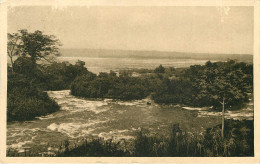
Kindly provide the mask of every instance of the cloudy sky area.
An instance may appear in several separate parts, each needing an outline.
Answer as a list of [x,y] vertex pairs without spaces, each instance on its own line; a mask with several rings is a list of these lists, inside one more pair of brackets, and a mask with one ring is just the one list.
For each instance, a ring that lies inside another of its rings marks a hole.
[[172,51],[187,52],[210,53],[226,53],[249,54],[253,54],[253,7],[230,7],[229,13],[223,14],[215,7],[69,7],[62,9],[54,9],[50,7],[35,7],[17,7],[9,8],[8,15],[8,32],[15,32],[19,29],[28,29],[31,33],[35,30],[41,30],[45,33],[55,35],[60,39],[63,44],[63,48],[79,48],[102,49],[145,50]]

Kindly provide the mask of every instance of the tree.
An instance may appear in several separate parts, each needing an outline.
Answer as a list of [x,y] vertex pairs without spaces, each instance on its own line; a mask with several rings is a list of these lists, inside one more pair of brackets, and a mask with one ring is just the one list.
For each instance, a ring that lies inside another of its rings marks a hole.
[[158,66],[160,67],[155,68],[154,72],[157,73],[165,73],[165,68],[161,65]]
[[[52,54],[56,56],[59,56],[60,54],[58,46],[62,46],[59,40],[53,35],[44,35],[43,32],[38,30],[32,33],[31,33],[24,29],[21,30],[19,30],[19,33],[8,34],[9,42],[10,56],[13,56],[18,54],[24,56],[29,56],[33,63],[36,63],[36,60],[40,59],[44,59],[50,62],[47,58],[48,56]],[[18,50],[14,52],[13,53],[13,49]]]
[[231,109],[240,105],[240,107],[243,103],[248,101],[248,97],[246,92],[247,80],[247,74],[244,73],[240,63],[236,63],[235,61],[231,60],[227,62],[223,62],[213,63],[207,62],[203,69],[200,70],[199,84],[201,88],[199,94],[203,94],[204,96],[208,97],[209,103],[210,104],[217,108],[222,108],[222,125],[221,136],[224,137],[224,117],[226,109]]
[[21,40],[21,36],[17,33],[12,34],[8,33],[7,37],[8,37],[7,49],[7,53],[10,59],[12,68],[12,73],[13,71],[13,66],[14,62],[13,57],[17,56],[21,53],[19,48],[22,43]]
[[82,67],[84,67],[85,63],[84,61],[78,60],[75,65]]
[[15,73],[24,74],[22,75],[31,76],[29,77],[33,78],[35,77],[35,73],[39,70],[38,69],[34,69],[34,64],[29,58],[25,57],[19,57],[14,61],[13,65],[13,69]]

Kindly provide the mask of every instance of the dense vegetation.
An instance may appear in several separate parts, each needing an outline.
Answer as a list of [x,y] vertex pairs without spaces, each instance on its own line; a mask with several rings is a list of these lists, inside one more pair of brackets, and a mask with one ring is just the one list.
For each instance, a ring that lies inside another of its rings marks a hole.
[[[7,121],[20,121],[31,120],[38,116],[44,115],[60,110],[56,102],[49,98],[45,91],[50,90],[57,90],[70,89],[72,95],[88,98],[108,98],[124,100],[130,100],[141,99],[149,97],[156,103],[171,104],[179,104],[198,107],[211,106],[216,110],[222,109],[222,128],[218,126],[208,129],[204,135],[198,136],[193,136],[180,129],[179,125],[173,126],[171,137],[162,136],[160,137],[151,136],[140,132],[134,142],[134,148],[122,150],[121,144],[99,139],[95,139],[82,145],[78,145],[73,148],[69,148],[69,141],[64,144],[65,149],[57,154],[59,156],[253,156],[253,121],[226,121],[226,127],[224,132],[224,114],[225,108],[231,110],[240,109],[244,104],[248,102],[249,96],[253,91],[253,65],[247,63],[230,60],[226,62],[217,62],[213,63],[209,61],[203,65],[194,65],[187,68],[166,68],[161,65],[153,70],[144,69],[126,70],[121,70],[118,75],[114,72],[106,73],[102,72],[97,75],[88,71],[84,62],[79,61],[74,65],[67,62],[58,63],[48,59],[51,54],[59,55],[58,47],[59,41],[52,36],[43,35],[41,31],[37,31],[30,33],[26,30],[21,30],[17,33],[8,35],[8,55],[11,61],[11,66],[8,66],[7,115]],[[39,64],[38,60],[46,59],[50,64]],[[16,60],[13,59],[18,56]]]
[[172,68],[165,68],[161,65],[158,67],[151,73],[146,70],[145,73],[133,76],[131,71],[121,71],[118,77],[114,72],[106,73],[100,73],[98,76],[94,74],[87,74],[76,78],[71,85],[71,94],[77,96],[91,98],[108,98],[126,100],[142,99],[150,96],[152,100],[157,103],[172,104],[179,104],[198,107],[211,107],[215,110],[219,110],[222,109],[222,125],[221,136],[224,137],[224,119],[225,109],[234,110],[241,109],[249,100],[249,94],[252,94],[253,88],[253,65],[242,62],[237,62],[233,60],[230,60],[226,62],[217,62],[213,63],[209,61],[204,65],[196,65],[190,66],[190,68],[179,70]]
[[[8,37],[7,52],[11,62],[11,67],[8,66],[8,74],[7,105],[7,121],[19,121],[30,120],[38,116],[45,115],[49,113],[57,111],[59,107],[56,103],[48,97],[47,93],[42,91],[47,88],[48,80],[44,74],[41,70],[42,67],[36,63],[37,60],[44,59],[48,60],[46,57],[50,56],[51,54],[55,55],[59,55],[59,50],[58,46],[60,45],[59,40],[55,39],[55,36],[44,35],[41,31],[36,31],[31,33],[26,30],[19,30],[19,33],[8,33]],[[19,58],[14,61],[14,58],[19,56]]]
[[84,62],[79,61],[74,65],[65,62],[61,63],[57,63],[55,62],[46,66],[39,64],[34,63],[29,57],[19,57],[13,64],[13,68],[8,67],[8,88],[7,115],[8,121],[19,121],[30,120],[38,116],[45,115],[56,111],[60,108],[54,101],[50,99],[45,91],[48,90],[54,90],[69,89],[72,81],[79,75],[88,73],[88,70],[84,66]]
[[[253,89],[253,68],[252,64],[230,60],[227,62],[218,62],[212,63],[209,61],[204,65],[195,65],[185,69],[165,68],[161,65],[154,70],[142,69],[119,71],[119,76],[115,72],[94,74],[90,72],[84,67],[85,63],[79,60],[74,66],[68,62],[58,63],[49,60],[50,54],[60,55],[58,47],[61,43],[53,36],[44,35],[40,30],[30,34],[27,30],[20,30],[19,33],[8,34],[8,55],[11,60],[11,66],[8,73],[8,94],[11,98],[15,88],[27,88],[19,87],[15,81],[24,81],[30,88],[39,88],[35,90],[52,90],[71,89],[71,94],[77,96],[89,98],[108,98],[126,100],[142,99],[150,96],[156,103],[175,104],[182,104],[192,106],[211,106],[215,109],[240,109],[248,100],[248,93],[252,93]],[[12,109],[13,116],[18,105],[14,105],[13,99],[8,98],[8,108]],[[46,65],[37,63],[36,61],[44,59],[53,64]],[[16,60],[12,59],[17,56],[21,56]],[[25,92],[14,91],[23,94]],[[27,96],[18,95],[22,98]],[[137,72],[137,76],[132,74]],[[21,79],[13,78],[14,76]]]
[[222,138],[220,134],[221,129],[221,125],[216,126],[212,128],[207,129],[203,135],[196,135],[188,133],[180,128],[179,124],[173,125],[171,135],[169,136],[151,136],[149,132],[141,131],[138,133],[136,138],[134,141],[134,147],[130,150],[129,148],[122,146],[120,148],[120,143],[109,141],[104,141],[101,139],[96,139],[92,141],[79,145],[73,148],[69,149],[67,143],[67,147],[64,152],[59,153],[58,156],[123,156],[146,157],[179,157],[206,156],[204,157],[213,156],[254,156],[254,144],[253,121],[246,121],[248,120],[241,121],[227,120],[225,124],[226,124],[225,138]]
[[[38,116],[45,115],[49,113],[57,111],[59,107],[54,101],[50,99],[45,91],[48,90],[54,90],[69,89],[72,81],[79,75],[88,73],[88,70],[84,67],[85,63],[79,60],[75,65],[65,62],[61,63],[53,62],[51,55],[58,56],[60,55],[58,46],[61,45],[58,39],[57,39],[52,35],[45,35],[40,31],[36,31],[31,33],[26,30],[19,30],[18,33],[8,34],[8,44],[7,48],[11,66],[8,66],[8,85],[7,116],[7,121],[19,121],[30,120]],[[45,65],[41,60],[46,60],[49,64]]]
[[[215,157],[231,157],[250,156],[254,156],[254,130],[253,121],[246,120],[240,121],[230,120],[226,120],[225,124],[226,124],[225,138],[222,138],[220,134],[221,129],[221,125],[206,129],[206,131],[202,134],[191,134],[181,129],[179,124],[174,124],[170,135],[153,136],[146,130],[142,130],[138,132],[136,137],[132,142],[134,144],[128,144],[127,141],[120,141],[106,140],[99,138],[88,140],[86,139],[82,144],[72,143],[67,140],[60,145],[58,152],[50,152],[44,155],[49,156],[72,157],[112,157],[110,156],[119,157]],[[39,153],[27,152],[24,156],[39,156]],[[17,152],[8,151],[8,156],[20,156]]]
[[45,115],[56,111],[60,108],[59,107],[54,100],[51,100],[48,96],[46,92],[42,92],[44,91],[36,85],[34,84],[32,79],[30,79],[22,74],[13,73],[8,75],[8,88],[7,99],[8,97],[7,104],[7,120],[10,121],[21,121],[30,120],[38,116]]
[[203,135],[198,135],[190,134],[180,128],[178,124],[174,125],[172,129],[171,137],[160,137],[145,135],[143,133],[139,133],[135,142],[134,156],[177,156],[179,157],[184,156],[188,157],[193,156],[254,156],[254,146],[253,142],[254,138],[253,133],[253,121],[240,121],[228,120],[224,123],[226,124],[225,138],[222,138],[220,134],[221,129],[221,125],[211,128],[207,129]]
[[227,108],[232,109],[239,109],[244,103],[248,101],[248,93],[252,93],[253,79],[253,68],[251,64],[247,64],[242,62],[236,62],[232,60],[226,62],[218,62],[214,63],[208,62],[203,66],[199,65],[195,65],[186,70],[185,73],[176,79],[164,79],[163,82],[162,88],[156,91],[153,97],[154,101],[160,103],[179,103],[192,106],[212,106],[218,109],[221,107],[221,102],[224,97],[225,99],[225,104]]
[[71,83],[71,94],[77,96],[92,98],[109,98],[125,100],[142,99],[149,96],[157,103],[163,103],[167,104],[171,103],[176,104],[182,104],[192,106],[212,106],[216,109],[220,109],[222,106],[221,102],[224,98],[225,102],[226,108],[233,109],[240,109],[244,103],[248,102],[248,93],[252,93],[253,71],[252,65],[241,62],[236,62],[231,60],[227,62],[218,62],[214,63],[208,62],[204,65],[194,65],[187,69],[183,69],[165,68],[161,65],[153,71],[143,70],[139,71],[140,75],[136,77],[132,76],[132,71],[121,71],[118,77],[114,72],[106,73],[101,73],[98,75],[88,73],[78,77]]
[[98,76],[92,73],[84,74],[86,75],[79,76],[72,82],[71,87],[71,94],[77,96],[85,97],[90,98],[109,98],[125,100],[141,99],[147,96],[148,94],[146,88],[146,82],[141,79],[137,77],[132,77],[126,74],[121,74],[118,76],[113,72],[112,71],[109,73],[100,73]]

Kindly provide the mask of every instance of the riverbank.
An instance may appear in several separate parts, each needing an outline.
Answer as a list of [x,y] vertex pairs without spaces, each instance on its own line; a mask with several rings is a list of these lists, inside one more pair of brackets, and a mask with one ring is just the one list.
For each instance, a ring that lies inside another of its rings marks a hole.
[[64,146],[64,151],[57,153],[57,156],[81,156],[85,157],[108,156],[125,157],[129,156],[136,157],[214,157],[223,157],[254,156],[254,132],[253,121],[244,120],[242,121],[229,120],[225,122],[226,127],[224,137],[220,137],[221,125],[219,125],[206,129],[206,133],[197,135],[192,133],[188,133],[180,128],[178,124],[173,125],[170,136],[155,136],[141,130],[137,135],[133,142],[133,148],[127,147],[125,141],[123,144],[119,142],[113,142],[113,140],[107,141],[102,140],[102,138],[96,139],[89,141],[86,140],[82,145],[77,145],[73,148],[69,148],[69,141]]
[[197,135],[206,133],[206,129],[216,126],[221,123],[221,116],[208,115],[207,117],[198,117],[199,111],[190,111],[177,105],[161,105],[154,103],[147,105],[147,99],[128,101],[115,101],[111,99],[96,100],[76,97],[71,95],[69,90],[64,90],[60,91],[47,91],[48,95],[52,99],[61,107],[59,111],[45,116],[43,116],[28,122],[18,122],[8,123],[7,128],[7,147],[10,152],[20,152],[24,155],[24,151],[28,149],[39,156],[46,155],[50,148],[53,151],[58,149],[67,139],[73,147],[74,144],[80,145],[87,139],[102,137],[105,141],[111,139],[115,142],[124,141],[124,140],[128,143],[133,140],[141,129],[146,129],[152,135],[159,135],[169,136],[171,131],[172,125],[179,123],[180,128],[191,134]]
[[7,156],[27,156],[34,157],[32,156],[63,157],[195,157],[239,157],[237,156],[249,157],[254,155],[254,135],[253,121],[248,121],[244,120],[242,121],[228,120],[224,122],[226,126],[224,138],[220,137],[221,125],[219,125],[206,129],[205,133],[197,134],[191,133],[180,128],[179,124],[174,124],[169,135],[158,135],[150,134],[149,130],[139,130],[133,139],[129,140],[125,139],[119,141],[112,138],[108,140],[102,137],[94,138],[85,138],[79,142],[74,142],[70,140],[65,140],[59,144],[59,148],[48,147],[46,151],[39,153],[31,150],[29,146],[19,151],[11,151],[10,148],[7,152]]
[[57,103],[50,98],[46,92],[44,92],[42,88],[38,87],[38,85],[33,83],[31,79],[30,79],[25,76],[17,74],[13,73],[15,74],[9,74],[8,78],[7,107],[7,120],[8,122],[17,121],[30,121],[34,119],[37,117],[47,115],[54,112],[58,111],[60,108]]

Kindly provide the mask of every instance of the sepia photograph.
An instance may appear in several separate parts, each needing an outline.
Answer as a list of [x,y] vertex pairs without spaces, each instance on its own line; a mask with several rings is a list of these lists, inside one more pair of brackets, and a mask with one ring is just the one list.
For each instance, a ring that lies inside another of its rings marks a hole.
[[52,5],[7,5],[6,48],[6,96],[6,130],[5,151],[6,157],[255,157],[254,104],[254,6],[169,6],[85,5],[71,5],[59,7]]

